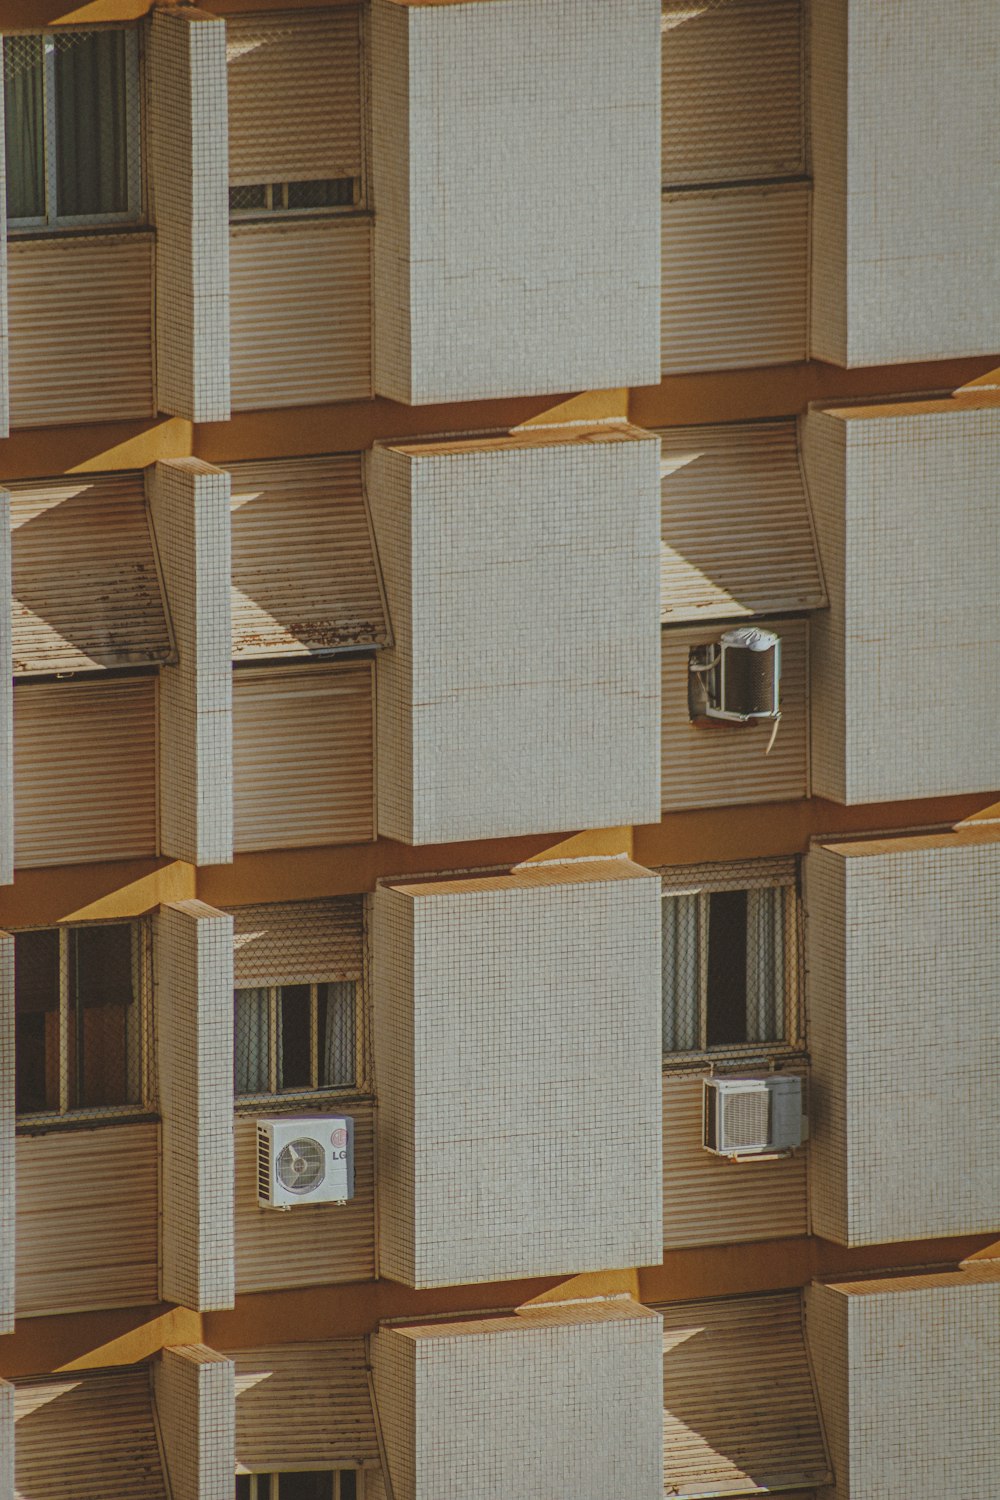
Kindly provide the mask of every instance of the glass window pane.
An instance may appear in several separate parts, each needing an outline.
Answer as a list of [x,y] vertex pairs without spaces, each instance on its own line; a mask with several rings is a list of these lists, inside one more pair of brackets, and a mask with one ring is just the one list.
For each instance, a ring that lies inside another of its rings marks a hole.
[[15,1083],[17,1113],[33,1113],[59,1109],[59,933],[55,928],[15,934]]
[[7,217],[13,219],[45,217],[44,70],[42,40],[41,36],[6,36],[3,41],[6,182],[7,186]]
[[355,1056],[356,1021],[355,1016],[356,984],[352,981],[325,984],[319,986],[319,1031],[320,1087],[350,1086],[355,1083]]
[[339,179],[324,179],[289,182],[287,186],[287,205],[289,209],[304,209],[340,206],[352,206],[355,200],[355,178],[341,178]]
[[357,1500],[357,1472],[353,1470],[342,1470],[339,1474],[339,1493],[338,1500]]
[[311,1065],[311,1008],[310,987],[306,985],[283,986],[279,992],[280,1031],[279,1070],[279,1089],[286,1090],[310,1088],[312,1082]]
[[57,180],[57,212],[61,218],[125,212],[128,208],[128,173],[125,33],[117,30],[62,34],[56,38],[55,85]]
[[136,930],[131,923],[70,929],[69,997],[69,1086],[70,1108],[140,1103],[139,1065],[141,1037],[133,942]]
[[269,994],[266,988],[249,988],[235,991],[234,1085],[237,1096],[269,1092]]
[[334,1474],[330,1471],[314,1471],[297,1473],[281,1473],[279,1485],[279,1500],[333,1500],[334,1495],[333,1486]]
[[664,896],[662,907],[662,1047],[664,1054],[697,1050],[700,1045],[700,970],[698,936],[699,914],[699,896],[692,894]]
[[747,946],[746,941],[747,891],[712,892],[709,902],[707,1025],[707,1043],[709,1047],[741,1044],[747,1041]]
[[247,1475],[236,1475],[235,1496],[237,1500],[251,1500],[251,1476]]
[[785,1038],[787,1028],[786,979],[786,887],[747,891],[747,1039],[752,1042],[779,1041]]

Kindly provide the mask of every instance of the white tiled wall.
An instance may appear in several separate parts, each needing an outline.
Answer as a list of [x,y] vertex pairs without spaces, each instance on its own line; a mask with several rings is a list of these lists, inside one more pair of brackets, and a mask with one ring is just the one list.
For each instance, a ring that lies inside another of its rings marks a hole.
[[12,628],[12,540],[9,492],[0,488],[0,886],[13,881],[13,701]]
[[172,1500],[232,1500],[235,1463],[235,1391],[233,1362],[200,1344],[165,1348],[153,1369],[153,1384],[158,1424]]
[[611,5],[605,0],[509,0],[499,3],[406,7],[389,0],[374,0],[372,8],[373,106],[373,172],[375,199],[375,386],[381,394],[412,404],[659,382],[660,0]]
[[[0,931],[0,1333],[13,1332],[14,1322],[15,1146],[15,1050],[14,941],[12,935]],[[4,1494],[0,1467],[0,1500]],[[2,1432],[0,1428],[0,1454],[3,1447]]]
[[631,429],[609,429],[574,436],[553,428],[543,437],[375,447],[370,459],[368,488],[394,635],[394,648],[378,657],[378,739],[379,833],[412,845],[659,820],[659,440]]
[[379,888],[374,897],[372,928],[376,1073],[379,1102],[378,1166],[381,1273],[418,1288],[660,1262],[662,1248],[659,922],[660,882],[626,861],[526,867],[510,876]]

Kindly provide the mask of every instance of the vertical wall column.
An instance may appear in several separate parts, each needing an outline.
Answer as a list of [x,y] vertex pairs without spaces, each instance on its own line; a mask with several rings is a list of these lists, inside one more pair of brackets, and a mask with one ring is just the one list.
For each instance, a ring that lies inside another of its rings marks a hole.
[[[9,492],[0,488],[0,886],[13,882],[14,841],[13,770],[13,674],[12,645],[12,541]],[[0,97],[0,119],[2,119],[2,97]],[[2,141],[0,141],[0,158],[2,158]]]
[[13,1500],[14,1494],[14,1403],[15,1387],[10,1383],[0,1380],[0,1500]]
[[[15,1218],[15,1025],[14,940],[11,934],[0,931],[0,1334],[11,1332],[14,1326],[15,1265],[14,1258]],[[2,1456],[0,1457],[0,1500],[5,1496],[2,1480]],[[0,1456],[4,1447],[0,1428]]]
[[154,10],[149,42],[149,165],[156,230],[156,368],[158,409],[196,421],[228,420],[230,412],[228,160],[226,33],[225,21],[186,7]]
[[[0,439],[9,435],[9,381],[7,267],[7,235],[5,149],[5,118],[3,69],[0,65]],[[3,1496],[2,1483],[0,1479],[0,1500]]]
[[235,1390],[233,1362],[203,1345],[190,1345],[164,1349],[153,1373],[155,1402],[172,1500],[232,1500],[235,1459]]
[[162,907],[156,918],[155,947],[157,1050],[162,1137],[161,1296],[196,1311],[231,1307],[234,1298],[233,1015],[233,918],[194,899]]
[[232,711],[229,474],[195,459],[157,463],[150,472],[148,489],[152,518],[177,650],[177,664],[163,668],[160,685],[160,840],[162,852],[198,865],[230,862],[233,843],[232,784]]

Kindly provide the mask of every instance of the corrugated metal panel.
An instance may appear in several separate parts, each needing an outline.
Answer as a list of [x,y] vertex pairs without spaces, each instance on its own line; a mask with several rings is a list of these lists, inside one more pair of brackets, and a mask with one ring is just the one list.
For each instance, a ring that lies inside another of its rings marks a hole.
[[146,417],[154,414],[151,331],[153,238],[147,232],[88,237],[33,237],[9,242],[9,338],[11,426],[18,427]]
[[15,1401],[15,1500],[113,1500],[166,1500],[166,1492],[154,1422],[148,1368],[139,1368],[114,1374],[17,1383]]
[[697,890],[708,891],[764,889],[779,885],[797,886],[798,858],[794,856],[779,856],[747,860],[735,863],[704,863],[661,867],[656,871],[661,875],[664,892],[671,889],[687,892]]
[[278,16],[230,16],[227,21],[229,144],[229,180],[232,185],[362,176],[362,116],[360,19],[357,7],[346,7]]
[[19,674],[65,672],[164,661],[170,657],[170,642],[140,473],[95,478],[63,479],[11,485],[14,673]]
[[257,1202],[255,1116],[237,1116],[235,1124],[236,1183],[235,1240],[237,1294],[274,1289],[369,1280],[375,1275],[374,1225],[374,1106],[370,1100],[345,1099],[324,1107],[350,1114],[355,1120],[355,1197],[348,1204],[303,1206],[287,1213],[259,1208]]
[[800,1292],[659,1306],[664,1319],[664,1428],[665,1494],[673,1498],[760,1494],[825,1483],[831,1478],[805,1345]]
[[15,689],[14,728],[15,866],[25,867],[140,857],[155,854],[157,845],[156,721],[157,679],[149,678],[100,682],[21,683]]
[[237,851],[370,841],[374,836],[373,666],[367,661],[352,664],[236,671],[234,678],[234,846]]
[[669,623],[818,608],[826,603],[814,533],[800,464],[795,421],[674,428],[662,430],[661,498],[662,618]]
[[388,629],[362,480],[360,455],[228,465],[232,478],[232,602],[234,658],[320,654],[348,647],[388,644]]
[[103,1125],[90,1130],[52,1131],[34,1136],[18,1136],[16,1143],[16,1304],[18,1316],[151,1304],[157,1302],[159,1125],[146,1123]]
[[234,917],[234,982],[237,987],[361,979],[363,960],[363,918],[361,897],[346,897],[329,900],[254,905],[230,908]]
[[777,365],[806,359],[807,317],[809,185],[797,184],[665,194],[662,207],[663,253],[662,329],[664,373]]
[[317,221],[235,225],[230,232],[232,403],[234,410],[306,405],[371,396],[371,223],[366,217],[352,217]]
[[663,71],[662,155],[664,184],[709,183],[800,174],[804,169],[803,39],[801,0],[773,0],[708,7],[692,4],[690,0],[667,0],[663,7],[662,51]]
[[667,1073],[663,1080],[664,1220],[664,1248],[760,1241],[800,1236],[807,1234],[806,1152],[777,1160],[732,1162],[707,1152],[702,1145],[702,1083],[699,1075]]
[[238,1472],[256,1469],[282,1470],[289,1467],[351,1465],[379,1459],[366,1367],[364,1339],[342,1339],[330,1342],[253,1348],[234,1351],[236,1398],[236,1451]]
[[774,630],[781,637],[781,717],[772,749],[766,753],[774,725],[766,721],[751,725],[691,722],[688,705],[689,657],[691,647],[717,641],[723,626],[664,630],[662,641],[662,801],[663,810],[794,800],[809,796],[808,624],[806,620],[758,621],[763,628]]

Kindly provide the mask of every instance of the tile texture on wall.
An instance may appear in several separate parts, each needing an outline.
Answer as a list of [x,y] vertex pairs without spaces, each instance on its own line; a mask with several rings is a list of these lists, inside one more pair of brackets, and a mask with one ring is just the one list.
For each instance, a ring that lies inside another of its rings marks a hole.
[[662,1329],[660,1316],[626,1299],[524,1308],[512,1316],[418,1326],[383,1326],[373,1340],[374,1381],[395,1500],[470,1500],[507,1500],[512,1495],[545,1496],[547,1500],[605,1500],[616,1494],[632,1500],[661,1500],[663,1489]]
[[395,644],[377,660],[379,833],[414,844],[655,821],[659,818],[659,443],[633,428],[559,429],[480,441],[377,446],[370,459],[368,487]]
[[996,589],[995,546],[1000,460],[1000,408],[973,409],[937,402],[881,407],[812,410],[805,421],[804,456],[831,609],[815,616],[812,628],[812,775],[814,793],[850,804],[990,791],[1000,785],[1000,742],[996,733],[1000,696],[993,664],[1000,644],[1000,598]]
[[658,382],[660,0],[637,0],[611,8],[602,0],[509,0],[503,4],[402,7],[389,0],[373,0],[372,19],[376,323],[375,384],[379,393],[410,404],[621,386]]
[[[959,0],[945,8],[931,0],[898,0],[892,5],[871,5],[868,0],[815,0],[812,9],[812,129],[815,189],[812,284],[812,353],[847,367],[986,354],[1000,346],[1000,272],[995,248],[1000,230],[1000,196],[996,191],[996,58],[1000,42],[1000,10],[993,0]],[[928,183],[936,184],[929,203]]]
[[197,1311],[230,1307],[234,1297],[233,1162],[233,918],[197,900],[162,906],[156,918],[154,964],[157,984],[156,1033],[162,1137],[161,1291],[164,1298]]
[[159,1431],[172,1500],[231,1500],[233,1491],[235,1410],[234,1369],[232,1361],[202,1345],[166,1347],[153,1368],[153,1387]]
[[661,1167],[659,882],[628,860],[525,867],[506,876],[379,888],[374,896],[372,926],[376,1078],[379,1101],[378,1174],[381,1272],[412,1286],[435,1286],[660,1262],[662,1243],[660,1176]]
[[[9,431],[8,313],[7,238],[6,212],[3,213],[0,224],[0,438],[7,438]],[[5,81],[0,76],[0,202],[6,205],[6,160],[4,94]],[[3,1481],[0,1477],[0,1500],[7,1500],[3,1493]]]
[[961,835],[817,847],[806,860],[808,931],[808,1031],[812,1064],[811,1215],[814,1231],[841,1244],[859,1245],[988,1232],[1000,1221],[1000,1054],[992,1004],[1000,973],[1000,843],[959,842]]
[[176,7],[153,10],[147,64],[149,103],[149,174],[157,237],[155,313],[157,398],[159,409],[196,421],[220,421],[229,417],[229,298],[225,20]]
[[806,1325],[837,1484],[820,1492],[830,1500],[961,1500],[995,1492],[998,1474],[996,1432],[1000,1431],[1000,1393],[995,1376],[1000,1360],[1000,1286],[995,1261],[959,1272],[810,1287],[806,1295]]
[[12,614],[12,538],[9,492],[0,488],[0,887],[13,881],[13,695]]
[[230,474],[191,458],[156,463],[148,477],[151,514],[177,648],[178,664],[163,668],[160,684],[160,816],[162,852],[198,865],[230,862],[233,852],[231,614],[230,581]]
[[[14,940],[11,934],[0,931],[0,1333],[12,1332],[14,1325],[14,1283],[15,1265],[14,1242],[15,1218],[15,1047]],[[4,1447],[0,1430],[0,1453]],[[4,1495],[0,1479],[0,1498]]]

